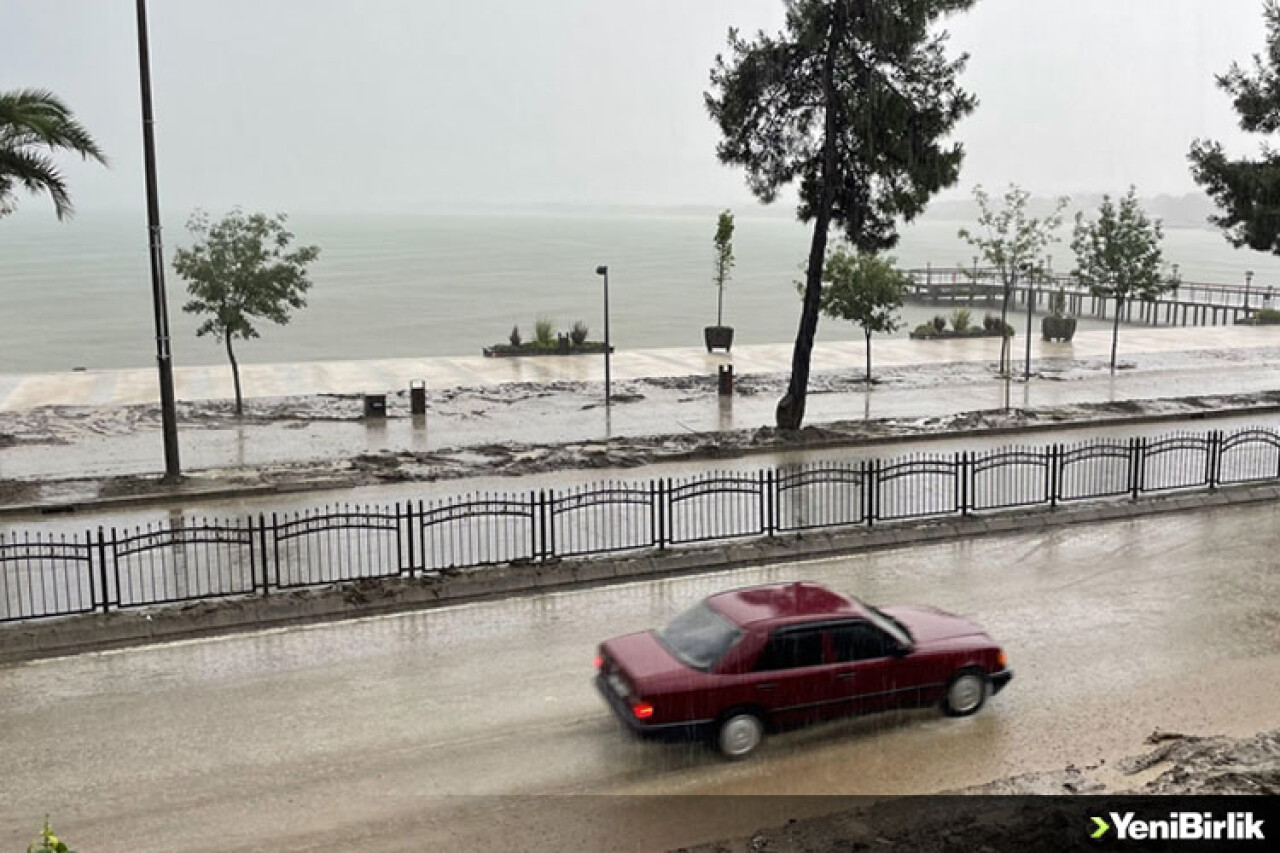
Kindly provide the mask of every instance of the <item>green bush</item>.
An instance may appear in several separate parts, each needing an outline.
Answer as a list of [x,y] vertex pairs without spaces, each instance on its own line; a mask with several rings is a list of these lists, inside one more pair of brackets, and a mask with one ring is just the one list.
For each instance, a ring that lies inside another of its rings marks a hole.
[[1259,324],[1280,324],[1280,310],[1272,309],[1262,309],[1256,312],[1256,319]]
[[581,320],[577,320],[573,324],[570,330],[569,335],[574,345],[579,346],[585,343],[588,336],[589,330],[588,326]]
[[934,337],[937,333],[937,329],[933,323],[923,323],[915,328],[914,333],[917,337]]
[[947,323],[946,317],[942,315],[936,315],[931,321],[934,328],[937,332],[941,332],[945,330]]
[[952,327],[957,333],[963,334],[970,328],[971,322],[971,313],[969,309],[961,308],[953,311],[950,318]]
[[539,317],[535,324],[535,340],[538,345],[542,347],[552,347],[556,343],[553,323],[550,319],[543,317]]
[[46,817],[43,829],[39,837],[28,846],[28,853],[75,853],[54,834]]
[[513,348],[517,348],[521,346],[522,340],[518,325],[513,327],[509,336],[509,343]]

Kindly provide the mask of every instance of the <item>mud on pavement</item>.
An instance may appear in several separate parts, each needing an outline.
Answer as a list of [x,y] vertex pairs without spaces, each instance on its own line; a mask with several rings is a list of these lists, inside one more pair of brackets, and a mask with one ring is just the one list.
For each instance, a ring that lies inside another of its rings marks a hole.
[[[972,851],[1019,851],[1023,853],[1057,853],[1064,850],[1097,850],[1099,844],[1088,836],[1085,814],[1117,801],[1112,798],[1134,795],[1280,795],[1280,729],[1244,738],[1198,737],[1156,731],[1147,740],[1149,752],[1123,760],[1117,768],[1070,766],[1059,772],[1028,774],[932,797],[887,799],[828,816],[792,821],[784,826],[758,830],[742,838],[679,849],[679,853],[842,853],[877,850],[919,853],[968,853]],[[1084,807],[1077,794],[1106,795]],[[974,795],[1004,795],[975,803]],[[1107,780],[1118,780],[1114,791]]]

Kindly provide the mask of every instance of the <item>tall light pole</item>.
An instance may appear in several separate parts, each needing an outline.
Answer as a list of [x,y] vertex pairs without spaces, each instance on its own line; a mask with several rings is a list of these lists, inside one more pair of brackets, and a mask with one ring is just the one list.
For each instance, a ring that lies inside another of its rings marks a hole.
[[610,364],[611,349],[609,319],[609,299],[608,278],[609,268],[605,265],[596,267],[596,274],[603,276],[604,284],[604,310],[605,352],[604,356],[605,370],[605,386],[606,406],[610,406],[611,402],[610,383],[611,385]]
[[1249,295],[1251,283],[1253,279],[1254,273],[1252,270],[1246,272],[1245,277],[1246,282],[1244,296],[1244,302],[1243,306],[1246,312],[1249,310]]
[[154,321],[155,326],[165,461],[165,480],[177,480],[181,475],[168,315],[164,283],[164,266],[157,183],[148,35],[145,0],[136,1],[139,52],[144,154]]

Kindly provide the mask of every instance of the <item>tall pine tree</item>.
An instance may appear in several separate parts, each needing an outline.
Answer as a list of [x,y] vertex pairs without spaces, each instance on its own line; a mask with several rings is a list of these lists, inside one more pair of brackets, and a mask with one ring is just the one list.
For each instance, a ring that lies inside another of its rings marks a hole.
[[[1229,159],[1220,143],[1206,140],[1196,140],[1189,155],[1194,177],[1216,203],[1220,212],[1210,220],[1222,229],[1233,246],[1280,254],[1280,153],[1264,145],[1259,159]],[[1240,126],[1245,132],[1269,135],[1280,131],[1280,4],[1275,0],[1266,0],[1264,7],[1267,47],[1265,55],[1254,55],[1251,71],[1234,64],[1227,73],[1217,77],[1218,86],[1232,95]]]
[[813,224],[802,310],[788,390],[777,406],[777,424],[780,429],[797,430],[803,421],[812,349],[820,311],[823,269],[830,226],[840,225],[849,244],[860,252],[877,253],[896,245],[898,220],[912,221],[936,192],[957,182],[963,153],[961,145],[945,141],[960,119],[972,111],[977,101],[956,82],[968,57],[949,58],[945,50],[948,34],[935,26],[945,14],[969,9],[975,0],[786,0],[786,28],[774,38],[762,32],[749,42],[730,29],[728,58],[718,56],[711,75],[712,89],[706,96],[707,108],[723,134],[716,152],[723,163],[744,166],[751,191],[765,204],[774,201],[783,187],[798,182],[800,221]]

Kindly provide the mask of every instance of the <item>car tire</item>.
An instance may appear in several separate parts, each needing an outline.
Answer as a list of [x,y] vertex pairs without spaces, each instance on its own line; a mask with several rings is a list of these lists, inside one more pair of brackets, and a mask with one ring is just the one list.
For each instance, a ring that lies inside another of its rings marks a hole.
[[948,684],[942,703],[943,711],[950,716],[966,716],[974,714],[984,705],[989,691],[986,675],[981,669],[970,668],[958,671]]
[[714,745],[723,756],[731,760],[741,760],[752,754],[763,741],[765,732],[764,722],[758,714],[747,710],[734,710],[724,716],[715,730]]

